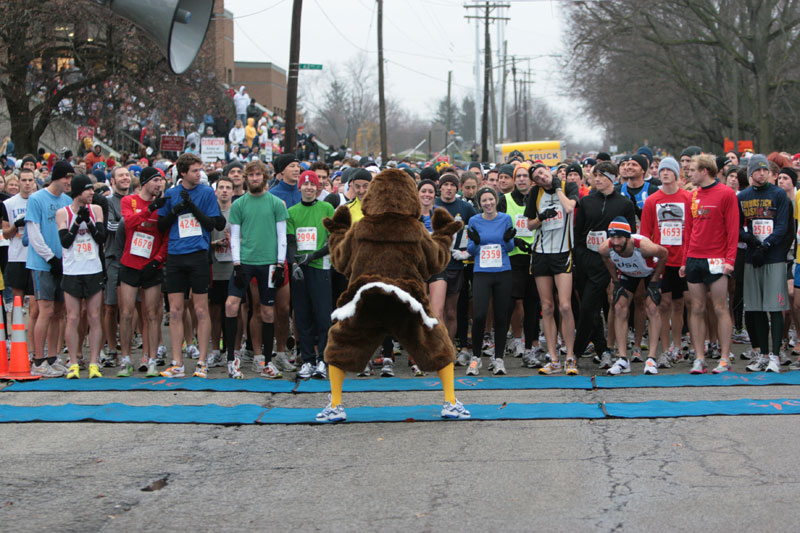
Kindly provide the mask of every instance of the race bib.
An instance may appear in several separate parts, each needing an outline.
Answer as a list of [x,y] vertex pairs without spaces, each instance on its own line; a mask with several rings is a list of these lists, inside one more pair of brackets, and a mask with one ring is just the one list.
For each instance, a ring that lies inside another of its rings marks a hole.
[[707,261],[708,261],[709,271],[712,274],[722,274],[723,272],[724,258],[708,258]]
[[683,226],[682,222],[662,222],[660,229],[660,240],[661,245],[682,245],[682,238]]
[[73,254],[76,262],[84,262],[96,259],[97,257],[97,248],[95,243],[90,234],[87,233],[82,235],[79,234],[75,239],[73,246]]
[[317,247],[317,227],[301,227],[296,230],[297,251],[316,251]]
[[327,255],[322,258],[323,260],[322,266],[323,270],[330,270],[331,266],[330,259],[330,257],[331,256]]
[[144,233],[135,231],[131,243],[130,253],[132,254],[146,259],[150,258],[152,252],[154,241],[154,236]]
[[217,246],[215,249],[215,259],[219,262],[233,262],[232,255],[230,246],[221,247]]
[[488,244],[480,247],[480,253],[479,264],[480,268],[497,268],[502,267],[502,256],[501,245],[497,244]]
[[590,231],[587,235],[586,241],[586,245],[589,250],[596,252],[598,252],[599,247],[607,238],[606,231]]
[[516,231],[516,237],[529,237],[533,236],[533,231],[528,228],[528,218],[521,214],[517,214],[515,218],[514,224]]
[[774,221],[771,219],[757,219],[752,221],[752,228],[753,234],[758,240],[762,242],[769,236],[773,233],[774,225]]
[[557,214],[553,217],[546,220],[542,222],[542,229],[546,231],[554,230],[562,228],[564,225],[564,220],[565,218],[563,209],[561,204],[557,204],[550,207],[556,210]]
[[198,220],[189,212],[178,217],[179,231],[179,237],[180,239],[197,236],[202,236],[202,230]]

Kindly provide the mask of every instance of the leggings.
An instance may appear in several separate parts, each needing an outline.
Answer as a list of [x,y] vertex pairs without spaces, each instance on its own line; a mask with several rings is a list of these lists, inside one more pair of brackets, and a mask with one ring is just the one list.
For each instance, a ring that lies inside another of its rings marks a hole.
[[503,358],[509,321],[508,310],[511,304],[512,272],[510,270],[499,272],[473,272],[473,307],[472,348],[474,357],[480,358],[482,354],[482,340],[484,333],[490,298],[493,298],[493,314],[495,333],[495,358]]

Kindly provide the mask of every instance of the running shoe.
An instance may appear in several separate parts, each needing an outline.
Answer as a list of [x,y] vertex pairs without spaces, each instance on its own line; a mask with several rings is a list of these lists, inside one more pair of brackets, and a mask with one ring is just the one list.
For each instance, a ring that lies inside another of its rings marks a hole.
[[132,347],[135,349],[141,349],[143,345],[143,340],[142,335],[137,333],[134,337],[132,341]]
[[411,371],[414,376],[417,377],[423,377],[427,374],[425,372],[421,370],[419,366],[415,364],[414,363],[411,367]]
[[252,362],[252,371],[258,374],[262,372],[266,364],[265,357],[264,355],[258,355],[253,357]]
[[178,366],[173,360],[173,366],[168,367],[164,371],[160,372],[160,377],[171,378],[180,378],[185,377],[185,371],[183,365]]
[[740,359],[743,360],[752,361],[757,355],[759,353],[752,349],[751,349],[743,351],[740,355]]
[[701,359],[695,359],[690,370],[690,374],[703,374],[707,373],[707,369],[705,361]]
[[90,364],[89,367],[89,377],[90,379],[95,378],[102,378],[103,376],[97,364]]
[[475,376],[479,375],[479,370],[482,366],[482,362],[480,358],[476,357],[472,357],[466,371],[466,376]]
[[122,378],[129,377],[133,376],[134,372],[134,368],[132,364],[129,361],[125,362],[125,361],[121,364],[121,368],[117,374],[117,377]]
[[494,365],[492,369],[493,375],[506,375],[506,371],[503,358],[495,358]]
[[101,350],[100,361],[100,365],[107,368],[112,368],[117,366],[117,353],[113,351],[103,352]]
[[488,347],[483,349],[483,355],[485,355],[489,357],[494,357],[495,355],[495,346],[493,343],[492,345]]
[[74,364],[69,366],[68,372],[66,375],[67,380],[68,379],[79,379],[80,377],[80,368],[78,364]]
[[709,357],[714,360],[721,359],[721,353],[719,343],[715,341],[715,342],[710,345],[709,350]]
[[394,361],[387,357],[384,357],[382,363],[381,374],[380,372],[381,377],[394,377],[395,375],[393,368],[394,364]]
[[252,363],[255,357],[253,351],[246,348],[240,349],[240,358],[243,364]]
[[463,349],[458,352],[456,357],[455,366],[468,366],[471,355],[469,351]]
[[551,375],[559,373],[563,373],[564,369],[559,361],[550,361],[543,366],[539,369],[538,373],[542,375]]
[[146,371],[148,367],[149,357],[148,355],[144,354],[141,357],[138,369],[141,373],[141,371]]
[[166,366],[167,349],[165,345],[159,345],[157,352],[156,362],[158,366]]
[[222,359],[222,353],[218,350],[212,350],[208,355],[207,360],[207,364],[208,368],[212,368],[221,367],[225,365]]
[[186,347],[185,352],[186,357],[193,359],[198,359],[200,355],[200,352],[198,348],[195,344],[191,344]]
[[403,351],[402,347],[398,341],[394,340],[392,340],[392,351],[394,356],[400,355],[404,352]]
[[471,414],[460,401],[456,400],[456,403],[444,402],[441,412],[441,417],[445,419],[466,419],[470,418]]
[[749,344],[750,340],[748,332],[744,329],[740,329],[735,331],[732,338],[734,343],[739,344]]
[[305,362],[307,363],[303,363],[300,369],[297,374],[297,377],[301,379],[309,379],[313,372],[314,368],[311,363]]
[[643,374],[648,375],[658,375],[658,366],[656,362],[652,357],[648,357],[644,364]]
[[800,359],[798,359],[798,360],[790,364],[788,368],[793,371],[796,370],[800,370]]
[[259,375],[262,377],[270,379],[278,379],[283,377],[280,371],[272,361],[271,361],[265,365],[264,368]]
[[769,357],[758,353],[757,357],[752,358],[750,364],[746,366],[746,370],[750,372],[757,372],[764,371],[767,367],[769,363]]
[[244,377],[242,372],[240,368],[241,366],[241,360],[237,357],[232,361],[227,362],[228,377],[234,379],[243,379]]
[[286,352],[277,352],[272,359],[276,366],[282,371],[293,372],[297,370],[296,366],[291,363]]
[[316,366],[312,374],[312,379],[327,379],[327,364],[323,361],[319,361]]
[[522,338],[518,338],[514,337],[510,342],[507,350],[512,357],[518,358],[522,357],[524,353],[524,343]]
[[566,371],[566,375],[570,376],[571,375],[578,375],[578,369],[577,364],[575,359],[567,359],[565,366]]
[[61,358],[59,357],[58,356],[56,360],[51,366],[58,371],[62,371],[64,375],[68,372],[68,368],[62,364]]
[[601,358],[599,364],[599,369],[610,369],[612,365],[612,352],[609,350],[607,350],[602,353]]
[[208,368],[206,362],[202,361],[197,361],[196,368],[193,374],[194,377],[207,378]]
[[780,365],[785,366],[789,366],[792,362],[791,358],[788,356],[787,352],[782,350],[779,355],[779,357]]
[[767,372],[780,373],[781,371],[780,364],[780,360],[778,356],[770,353],[768,357],[768,362],[765,368],[766,373]]
[[328,406],[316,415],[316,421],[321,422],[341,422],[346,420],[346,414],[344,409],[342,405],[334,407],[329,403]]
[[584,353],[580,356],[585,358],[592,357],[595,353],[595,347],[593,342],[590,342],[587,346],[584,352]]
[[641,352],[639,349],[635,349],[634,351],[633,349],[632,355],[630,361],[633,362],[641,362],[644,360]]
[[664,352],[660,354],[656,362],[658,368],[670,368],[672,365],[671,357],[669,352]]
[[522,357],[522,366],[529,368],[535,368],[538,363],[538,360],[535,355],[535,351],[532,349],[526,349]]
[[372,363],[370,362],[372,361],[368,362],[365,368],[361,372],[357,374],[360,377],[365,377],[372,376],[373,374]]
[[147,370],[145,376],[149,378],[159,377],[159,372],[157,368],[157,360],[153,359],[148,359]]
[[624,373],[630,373],[631,369],[630,367],[630,363],[627,359],[620,357],[615,362],[607,371],[607,375],[618,375]]
[[718,374],[731,371],[730,362],[725,359],[721,359],[717,365],[712,371],[712,374]]
[[31,366],[31,374],[43,378],[56,378],[64,376],[63,372],[54,368],[45,360],[40,366],[34,365]]

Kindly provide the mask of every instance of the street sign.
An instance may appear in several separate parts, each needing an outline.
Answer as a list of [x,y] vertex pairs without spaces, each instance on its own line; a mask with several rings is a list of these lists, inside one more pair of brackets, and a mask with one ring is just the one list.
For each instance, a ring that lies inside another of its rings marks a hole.
[[160,142],[160,148],[161,152],[168,151],[182,152],[184,148],[185,140],[184,136],[178,135],[162,135]]
[[323,67],[322,64],[304,64],[300,63],[298,67],[303,70],[322,70]]
[[94,128],[89,126],[79,126],[77,129],[77,141],[81,141],[85,138],[93,139],[94,135]]
[[207,137],[201,139],[201,157],[204,163],[214,163],[219,159],[225,161],[225,138],[217,138]]

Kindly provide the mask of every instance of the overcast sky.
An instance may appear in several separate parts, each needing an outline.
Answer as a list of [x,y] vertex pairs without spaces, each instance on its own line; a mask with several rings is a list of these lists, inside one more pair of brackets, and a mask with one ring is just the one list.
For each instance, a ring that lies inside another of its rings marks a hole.
[[[474,94],[475,20],[466,20],[465,15],[476,15],[476,9],[464,9],[465,2],[453,0],[384,0],[384,48],[387,95],[423,118],[431,113],[438,99],[446,96],[448,71],[453,70],[453,94],[457,101],[467,94]],[[566,117],[567,132],[575,138],[601,142],[602,131],[578,118],[580,109],[563,95],[563,89],[557,76],[559,59],[546,56],[563,54],[564,15],[560,3],[554,0],[510,0],[511,7],[503,11],[511,19],[503,23],[509,56],[530,57],[530,67],[539,71],[531,94],[545,98]],[[373,0],[303,0],[300,62],[323,64],[323,71],[300,71],[301,85],[309,79],[323,79],[328,69],[362,52],[377,63],[377,2]],[[292,0],[226,0],[225,7],[234,14],[235,61],[270,61],[286,70],[288,64]],[[491,26],[492,49],[496,51],[498,21]],[[514,102],[509,73],[507,97]],[[518,68],[528,68],[526,60]],[[481,49],[484,29],[481,24]]]

